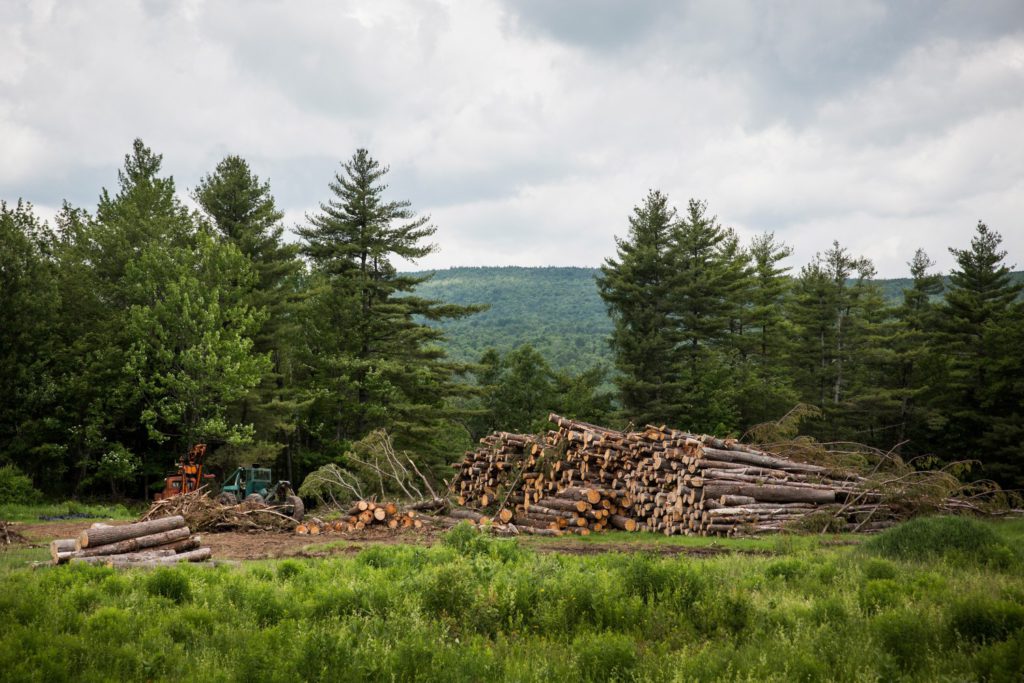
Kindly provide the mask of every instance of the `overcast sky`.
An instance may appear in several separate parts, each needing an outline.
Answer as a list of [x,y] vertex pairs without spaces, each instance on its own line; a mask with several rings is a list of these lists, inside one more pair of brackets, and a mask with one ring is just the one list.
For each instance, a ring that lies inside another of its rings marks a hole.
[[1002,233],[1010,262],[1024,268],[1024,1],[713,2],[573,0],[339,1],[30,2],[0,0],[0,199],[26,198],[50,216],[63,199],[93,209],[101,187],[115,188],[117,170],[136,136],[160,153],[183,195],[227,153],[241,154],[270,185],[291,227],[329,196],[327,185],[341,161],[361,145],[390,167],[390,197],[411,199],[416,210],[432,215],[439,250],[417,265],[599,265],[627,229],[627,216],[651,187],[663,190],[680,209],[691,196],[707,200],[710,210],[744,237],[771,230],[797,250],[791,265],[799,266],[837,239],[854,253],[872,257],[882,277],[903,276],[915,248],[923,246],[945,271],[953,264],[947,246],[966,246],[979,218]]

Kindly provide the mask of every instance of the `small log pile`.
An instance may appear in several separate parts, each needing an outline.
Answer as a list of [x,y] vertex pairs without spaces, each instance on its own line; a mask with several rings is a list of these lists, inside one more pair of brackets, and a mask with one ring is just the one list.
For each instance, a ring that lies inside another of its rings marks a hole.
[[376,528],[396,530],[411,529],[422,529],[425,523],[417,510],[410,508],[401,511],[395,502],[379,503],[367,500],[360,500],[353,504],[342,519],[327,522],[313,518],[297,525],[294,531],[300,535],[314,535],[360,531],[369,528]]
[[182,516],[193,530],[200,532],[239,531],[289,531],[295,528],[297,523],[293,518],[274,507],[251,501],[243,501],[235,505],[226,506],[214,501],[203,488],[196,491],[177,495],[154,502],[139,521],[146,521],[175,516]]
[[173,516],[160,519],[124,525],[95,524],[83,531],[75,539],[58,539],[49,543],[53,564],[77,563],[94,564],[116,567],[153,567],[174,564],[180,562],[205,562],[211,559],[211,548],[201,546],[201,537],[192,535],[184,517]]
[[728,440],[650,425],[641,431],[622,432],[553,415],[548,418],[559,427],[542,436],[497,432],[482,439],[480,447],[466,454],[451,485],[459,505],[486,512],[454,511],[478,523],[514,524],[519,531],[585,534],[610,528],[632,531],[652,531],[672,535],[727,535],[767,533],[805,524],[833,531],[873,531],[896,523],[899,513],[866,478],[852,472],[799,462]]

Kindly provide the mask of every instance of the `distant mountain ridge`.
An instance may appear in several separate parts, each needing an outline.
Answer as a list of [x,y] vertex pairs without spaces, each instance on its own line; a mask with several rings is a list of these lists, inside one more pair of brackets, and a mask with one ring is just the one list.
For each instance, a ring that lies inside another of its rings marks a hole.
[[[600,271],[596,268],[562,267],[459,267],[442,270],[412,273],[418,275],[434,272],[432,278],[418,287],[416,294],[456,304],[482,303],[491,305],[489,310],[464,319],[440,323],[447,334],[447,347],[452,357],[461,361],[476,361],[488,347],[506,351],[528,342],[541,352],[555,368],[577,372],[599,363],[610,364],[612,359],[607,341],[612,329],[611,321],[597,291],[595,280]],[[897,302],[901,300],[903,289],[910,285],[910,278],[877,280],[887,300]],[[1024,282],[1024,270],[1013,273],[1015,280]]]

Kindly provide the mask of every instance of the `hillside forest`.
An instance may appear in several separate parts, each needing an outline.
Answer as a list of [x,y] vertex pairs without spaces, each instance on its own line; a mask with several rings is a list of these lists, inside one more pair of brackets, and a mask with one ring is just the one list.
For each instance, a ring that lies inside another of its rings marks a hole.
[[600,269],[545,269],[543,277],[565,285],[547,289],[540,307],[537,283],[510,290],[501,283],[521,269],[458,269],[442,274],[400,272],[397,264],[414,262],[435,250],[431,220],[386,191],[387,168],[361,149],[344,161],[324,189],[322,202],[289,239],[270,186],[239,156],[228,156],[188,191],[196,209],[185,204],[173,179],[161,172],[162,157],[136,139],[111,190],[102,189],[94,209],[65,205],[50,225],[25,201],[0,204],[0,456],[0,466],[29,475],[36,487],[54,495],[109,494],[148,498],[179,455],[195,442],[212,444],[212,464],[224,471],[250,461],[273,464],[278,474],[298,484],[305,474],[328,463],[358,470],[354,453],[381,429],[435,478],[487,431],[541,431],[549,410],[605,425],[669,424],[695,431],[742,436],[786,415],[798,415],[805,438],[871,445],[925,466],[960,461],[964,477],[994,479],[1007,488],[1024,488],[1024,353],[1024,284],[1010,269],[999,232],[983,223],[965,227],[962,243],[950,246],[956,265],[945,278],[922,249],[908,256],[908,278],[897,287],[877,280],[871,261],[834,242],[808,264],[791,264],[791,249],[769,232],[745,243],[700,201],[690,200],[681,211],[660,191],[652,191],[636,206]]

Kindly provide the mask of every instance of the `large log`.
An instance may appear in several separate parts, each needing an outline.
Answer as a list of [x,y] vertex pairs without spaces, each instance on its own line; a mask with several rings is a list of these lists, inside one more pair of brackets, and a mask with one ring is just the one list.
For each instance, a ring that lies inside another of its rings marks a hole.
[[118,562],[125,563],[147,561],[164,557],[176,556],[176,553],[172,550],[147,550],[136,553],[132,553],[115,556],[100,556],[74,557],[70,558],[69,562],[75,564],[83,563],[104,565],[109,563],[116,557]]
[[87,529],[80,533],[77,540],[76,548],[80,549],[107,544],[187,526],[184,517],[179,515],[139,523],[101,528]]
[[76,539],[56,539],[50,542],[50,553],[54,564],[59,564],[61,555],[67,556],[75,551]]
[[836,492],[833,490],[777,485],[737,484],[716,484],[704,484],[704,497],[709,498],[719,498],[724,495],[735,495],[751,497],[760,502],[800,502],[820,504],[831,504],[836,502]]
[[175,543],[188,539],[190,535],[189,527],[179,527],[170,530],[129,539],[122,541],[82,549],[76,554],[80,557],[84,557],[104,555],[119,555],[137,552],[147,548]]

